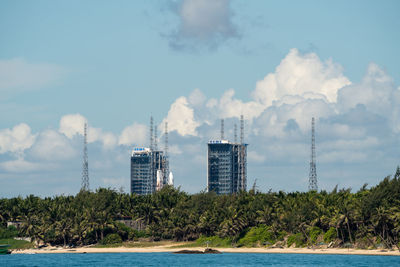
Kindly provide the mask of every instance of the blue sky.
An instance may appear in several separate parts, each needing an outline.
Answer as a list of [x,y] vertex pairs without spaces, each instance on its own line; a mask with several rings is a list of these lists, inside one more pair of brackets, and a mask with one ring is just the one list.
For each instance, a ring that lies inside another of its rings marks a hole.
[[148,122],[151,113],[159,124],[167,119],[170,126],[171,162],[177,186],[191,193],[204,189],[206,183],[205,162],[206,142],[218,136],[219,118],[225,118],[228,135],[242,112],[246,118],[246,140],[249,144],[248,174],[249,188],[256,178],[260,190],[307,190],[309,151],[309,126],[312,116],[317,117],[317,170],[320,188],[330,190],[337,184],[341,187],[360,188],[364,183],[375,184],[384,177],[393,173],[400,160],[400,91],[399,87],[400,5],[398,1],[202,1],[2,1],[0,5],[0,149],[0,196],[24,195],[32,193],[41,195],[74,194],[79,190],[81,171],[81,125],[86,119],[89,124],[89,168],[92,188],[103,186],[129,189],[129,152],[133,145],[147,145]]

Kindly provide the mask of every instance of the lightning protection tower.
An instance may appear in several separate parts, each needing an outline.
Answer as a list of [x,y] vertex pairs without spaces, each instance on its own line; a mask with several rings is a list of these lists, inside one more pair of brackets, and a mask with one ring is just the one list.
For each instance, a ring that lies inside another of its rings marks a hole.
[[310,164],[309,183],[309,191],[317,191],[318,189],[317,183],[316,164],[315,144],[315,121],[314,117],[312,117],[312,121],[311,138],[311,157]]
[[154,149],[154,142],[153,129],[153,125],[154,123],[152,115],[150,118],[150,149]]
[[221,140],[225,139],[224,138],[224,119],[221,119],[221,123],[220,128],[221,126],[220,132]]
[[82,179],[81,190],[88,191],[89,189],[89,179],[88,164],[88,160],[87,141],[87,124],[85,121],[84,126],[84,139],[83,158]]

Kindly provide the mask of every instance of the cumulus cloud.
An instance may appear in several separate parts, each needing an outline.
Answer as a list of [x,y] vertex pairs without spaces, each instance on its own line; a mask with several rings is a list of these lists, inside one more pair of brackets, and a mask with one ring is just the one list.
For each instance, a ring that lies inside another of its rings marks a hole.
[[174,49],[178,50],[185,49],[192,49],[199,46],[204,46],[212,49],[217,47],[222,43],[230,39],[239,37],[237,29],[232,21],[233,14],[231,9],[229,0],[182,0],[179,4],[172,9],[179,18],[178,28],[168,35],[170,42],[170,46]]
[[78,134],[83,135],[84,133],[84,124],[87,123],[87,119],[83,116],[79,114],[69,114],[64,116],[60,119],[59,128],[59,132],[62,133],[69,138],[71,138],[75,135]]
[[194,110],[190,107],[186,97],[179,97],[171,106],[166,119],[161,122],[163,126],[167,120],[168,122],[168,127],[169,131],[177,131],[181,136],[187,135],[191,135],[196,136],[197,134],[196,128],[200,125],[194,118]]
[[[294,120],[303,133],[309,129],[309,120],[312,116],[319,117],[327,117],[336,113],[336,100],[339,89],[351,84],[348,78],[343,75],[341,66],[331,60],[321,61],[315,53],[301,53],[296,49],[291,49],[288,54],[280,63],[273,73],[267,74],[263,80],[257,82],[254,90],[251,94],[253,99],[247,102],[236,98],[234,89],[227,89],[219,99],[207,99],[199,89],[195,89],[189,96],[189,101],[181,97],[171,106],[177,111],[177,106],[184,107],[189,111],[189,115],[191,123],[180,126],[179,134],[184,135],[190,134],[196,135],[194,130],[187,131],[186,128],[194,129],[203,123],[211,124],[219,118],[239,118],[242,114],[251,125],[254,120],[259,127],[254,129],[255,132],[270,136],[284,136],[287,120]],[[180,110],[176,115],[183,116],[184,112]]]
[[203,93],[202,91],[197,88],[192,91],[188,98],[188,102],[194,107],[201,107],[204,103],[206,99],[206,97]]
[[271,106],[274,101],[280,100],[287,95],[308,97],[315,95],[324,95],[329,102],[336,102],[337,93],[340,88],[351,83],[342,73],[342,67],[331,60],[322,62],[315,53],[302,54],[296,49],[291,49],[289,53],[281,62],[274,72],[269,74],[262,80],[257,82],[256,88],[253,94],[254,99],[262,103],[267,106]]
[[0,169],[6,172],[13,173],[24,173],[36,171],[37,171],[43,168],[42,164],[38,163],[29,162],[22,158],[17,158],[19,159],[4,161],[5,162],[0,162]]
[[[302,53],[293,48],[272,73],[267,74],[264,79],[257,83],[249,101],[244,101],[235,97],[234,89],[227,89],[220,98],[207,99],[199,89],[195,89],[187,98],[181,96],[171,106],[170,113],[174,108],[177,120],[189,115],[190,119],[188,124],[183,123],[178,127],[172,127],[181,137],[187,138],[194,135],[196,145],[180,145],[183,154],[172,156],[178,160],[189,158],[202,157],[202,149],[209,139],[219,136],[219,118],[225,118],[225,133],[231,141],[233,124],[238,122],[239,115],[244,114],[246,120],[245,141],[250,144],[248,156],[249,176],[255,175],[260,178],[265,175],[271,179],[273,174],[264,174],[266,168],[276,168],[262,164],[280,164],[290,178],[295,176],[288,172],[305,172],[299,182],[308,175],[308,165],[310,154],[310,143],[311,117],[316,117],[317,145],[317,162],[322,163],[324,172],[330,166],[342,166],[348,163],[364,164],[364,168],[368,169],[372,162],[386,157],[386,162],[393,162],[393,153],[386,150],[395,144],[396,133],[400,132],[400,89],[394,85],[392,78],[376,64],[370,64],[362,81],[352,83],[343,73],[342,67],[330,59],[323,62],[315,53]],[[270,183],[286,183],[293,184],[293,181],[276,179]],[[177,111],[176,105],[186,108],[189,112]],[[346,180],[336,177],[338,183],[346,184]],[[184,130],[189,125],[194,125],[192,132]],[[371,172],[359,171],[370,179]],[[186,139],[179,139],[179,143]]]
[[35,141],[36,136],[32,134],[29,125],[22,123],[15,126],[11,129],[6,129],[0,130],[0,154],[10,152],[20,154],[26,149],[31,147]]
[[0,91],[2,97],[6,97],[17,92],[21,92],[46,87],[60,80],[65,75],[66,71],[63,67],[54,64],[44,63],[31,63],[22,58],[14,58],[10,59],[0,60]]
[[37,140],[33,146],[31,152],[34,158],[39,159],[48,160],[46,161],[63,160],[69,159],[77,154],[72,145],[69,141],[68,138],[56,131],[52,130],[45,130],[39,134]]
[[395,87],[392,78],[377,65],[373,63],[370,63],[367,69],[366,73],[361,82],[362,83],[347,86],[340,90],[338,97],[338,106],[343,111],[347,111],[350,109],[355,107],[360,104],[364,105],[369,110],[377,114],[384,115],[388,115],[392,111],[394,107],[400,104],[394,95],[398,93],[398,91]]
[[[84,134],[84,124],[87,123],[87,119],[83,116],[79,114],[69,114],[64,116],[60,119],[59,128],[59,132],[64,134],[66,136],[71,139],[77,134],[82,135]],[[108,132],[104,132],[102,129],[88,126],[87,139],[89,144],[90,143],[98,141],[102,142],[105,148],[111,148],[117,144],[117,137],[113,134]]]
[[[248,186],[257,178],[257,185],[262,189],[307,190],[307,181],[310,152],[311,131],[311,117],[316,117],[317,170],[321,185],[353,186],[358,178],[361,187],[364,182],[375,183],[388,173],[388,168],[394,168],[398,162],[398,152],[394,147],[398,146],[400,127],[400,89],[389,75],[376,64],[370,63],[362,81],[352,83],[344,76],[341,66],[331,60],[323,61],[314,53],[301,53],[293,48],[272,73],[268,73],[261,81],[257,82],[249,100],[245,101],[236,97],[234,89],[228,89],[218,98],[207,98],[200,89],[195,89],[187,96],[180,96],[172,104],[158,129],[163,129],[164,123],[168,121],[170,148],[170,165],[177,182],[185,190],[196,192],[206,187],[206,157],[208,140],[219,136],[220,119],[225,118],[225,136],[232,141],[234,124],[239,125],[239,118],[242,113],[245,118],[245,141],[248,145]],[[80,162],[72,164],[76,154],[77,135],[83,135],[83,124],[88,120],[80,114],[67,114],[61,118],[58,131],[46,130],[33,135],[28,125],[20,124],[11,129],[0,130],[0,169],[5,173],[13,173],[35,171],[56,166],[78,165],[73,176],[80,175]],[[89,127],[88,133],[91,175],[95,175],[99,186],[117,186],[129,182],[129,146],[146,144],[148,140],[148,126],[134,122],[123,129],[121,133],[106,132],[100,128]]]
[[121,145],[143,145],[147,143],[148,130],[147,126],[142,124],[135,123],[131,125],[124,128],[119,138],[118,144]]
[[250,120],[260,115],[265,108],[261,103],[253,101],[245,102],[241,100],[234,98],[235,91],[233,89],[229,89],[224,93],[219,101],[218,106],[220,111],[219,113],[222,118],[230,118],[235,117],[239,118],[243,114],[248,120]]
[[114,134],[109,132],[105,132],[100,128],[88,127],[88,134],[87,139],[89,144],[90,143],[98,141],[102,142],[104,148],[109,149],[113,147],[117,144],[118,139]]

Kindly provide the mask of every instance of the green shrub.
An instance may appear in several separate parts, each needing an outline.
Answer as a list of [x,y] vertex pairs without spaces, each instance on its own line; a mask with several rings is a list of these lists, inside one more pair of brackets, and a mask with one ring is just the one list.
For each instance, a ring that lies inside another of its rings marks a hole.
[[206,246],[208,242],[208,246],[213,247],[232,247],[232,239],[228,237],[226,238],[220,238],[219,236],[215,236],[209,237],[201,236],[196,240],[196,244],[197,244],[200,246]]
[[324,241],[325,243],[329,243],[335,239],[337,238],[337,233],[335,228],[333,227],[331,227],[324,235]]
[[117,234],[113,233],[115,234],[109,234],[103,239],[101,243],[104,245],[114,244],[121,243],[122,243],[122,241],[121,237]]
[[311,243],[315,243],[316,242],[318,237],[322,232],[322,231],[319,227],[315,226],[314,226],[310,229],[309,234],[309,236]]
[[138,238],[143,238],[150,237],[150,235],[145,232],[147,231],[139,231],[134,229],[133,228],[131,232],[129,232],[128,239],[131,240],[138,240]]
[[132,239],[130,237],[134,235],[132,234],[134,230],[131,228],[122,223],[118,222],[115,223],[116,231],[118,234],[122,239],[124,241],[128,239]]
[[7,228],[0,228],[0,239],[14,238],[14,237],[18,236],[18,231],[15,226],[12,226],[12,225]]
[[286,235],[287,237],[287,232],[285,231],[278,231],[277,236],[277,240],[279,241],[283,241],[285,237]]
[[252,247],[260,245],[264,245],[271,244],[275,243],[275,239],[274,234],[271,230],[271,228],[265,225],[261,225],[261,226],[251,228],[245,235],[244,237],[239,240],[238,244],[242,246]]
[[0,239],[0,244],[7,244],[11,246],[9,247],[7,248],[9,249],[29,249],[34,247],[34,244],[30,242],[23,240],[16,240],[12,238],[8,239]]
[[290,247],[294,242],[296,246],[297,247],[302,247],[304,244],[304,237],[302,233],[296,233],[298,234],[293,234],[289,236],[287,242],[287,246]]

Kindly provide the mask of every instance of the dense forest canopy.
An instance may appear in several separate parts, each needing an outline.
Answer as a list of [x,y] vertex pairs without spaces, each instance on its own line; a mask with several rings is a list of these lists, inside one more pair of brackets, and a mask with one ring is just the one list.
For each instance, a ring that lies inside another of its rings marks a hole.
[[[208,237],[228,242],[234,246],[247,245],[268,245],[278,243],[289,246],[294,243],[298,246],[315,244],[325,242],[333,242],[336,246],[353,245],[360,247],[382,246],[390,248],[399,246],[400,230],[400,170],[398,167],[395,175],[384,179],[377,185],[368,190],[366,185],[353,194],[350,189],[335,189],[330,192],[271,192],[263,193],[252,190],[232,195],[217,196],[216,194],[203,192],[191,195],[174,188],[167,186],[160,191],[151,195],[142,196],[120,193],[114,190],[101,188],[95,192],[81,191],[75,196],[59,196],[42,198],[32,195],[26,197],[4,198],[0,199],[0,237],[13,231],[14,235],[27,236],[37,241],[54,245],[85,245],[101,242],[108,236],[117,237],[118,240],[135,240],[141,237],[146,237],[153,240],[170,239],[181,241],[188,241]],[[123,217],[143,222],[146,228],[142,231],[132,229],[117,221]],[[21,227],[17,230],[13,228],[5,229],[8,221],[21,222]]]

